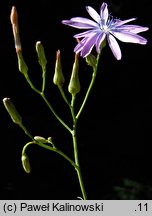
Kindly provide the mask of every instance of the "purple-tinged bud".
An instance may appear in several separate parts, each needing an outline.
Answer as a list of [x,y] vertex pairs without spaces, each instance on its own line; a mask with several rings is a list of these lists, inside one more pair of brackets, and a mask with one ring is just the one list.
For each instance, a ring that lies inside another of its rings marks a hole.
[[30,162],[29,161],[29,157],[25,154],[23,154],[21,158],[22,164],[23,167],[26,173],[30,173],[31,171]]
[[18,16],[17,11],[15,6],[13,6],[11,10],[10,18],[12,26],[12,27],[14,38],[15,46],[17,54],[18,52],[19,51],[23,48],[21,48],[21,44],[19,32],[18,21]]
[[53,79],[53,83],[58,86],[59,86],[59,87],[63,85],[65,81],[65,79],[63,75],[61,63],[60,51],[59,49],[56,53],[56,58],[55,71]]
[[41,42],[39,40],[36,44],[36,50],[38,57],[39,64],[40,64],[42,68],[45,68],[47,63],[46,56],[45,55],[44,48]]
[[18,25],[18,16],[17,11],[15,6],[12,6],[10,17],[11,23],[13,25]]
[[16,109],[13,103],[12,103],[10,98],[4,98],[3,101],[3,103],[11,118],[13,122],[19,125],[22,125],[22,118]]
[[80,91],[80,87],[79,74],[78,75],[79,71],[79,55],[77,52],[75,55],[75,60],[73,66],[72,72],[70,80],[68,87],[68,91],[73,95],[75,95]]

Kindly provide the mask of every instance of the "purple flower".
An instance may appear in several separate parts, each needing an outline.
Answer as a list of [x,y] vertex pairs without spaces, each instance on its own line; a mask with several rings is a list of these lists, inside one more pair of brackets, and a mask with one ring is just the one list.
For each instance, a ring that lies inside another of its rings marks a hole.
[[69,20],[63,20],[62,23],[66,25],[74,27],[80,29],[90,29],[86,31],[85,32],[74,35],[74,37],[78,39],[82,38],[80,42],[77,45],[74,50],[75,53],[81,52],[81,57],[85,57],[90,54],[94,46],[95,45],[97,53],[99,53],[101,45],[105,38],[107,38],[107,40],[113,54],[117,60],[120,60],[122,55],[121,56],[121,51],[119,46],[115,38],[123,42],[128,42],[140,44],[146,44],[147,40],[143,37],[137,34],[148,30],[148,29],[149,28],[136,25],[129,25],[125,23],[127,23],[136,19],[137,18],[133,18],[129,19],[123,21],[119,19],[113,19],[110,15],[109,17],[108,6],[106,3],[102,3],[100,10],[100,16],[92,7],[88,6],[86,8],[89,14],[94,20],[94,21],[87,18],[80,17],[76,17],[72,18]]

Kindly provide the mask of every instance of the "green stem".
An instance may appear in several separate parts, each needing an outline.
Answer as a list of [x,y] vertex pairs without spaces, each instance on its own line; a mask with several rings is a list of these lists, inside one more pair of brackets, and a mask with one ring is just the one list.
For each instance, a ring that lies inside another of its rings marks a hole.
[[72,134],[72,130],[70,128],[58,115],[50,104],[45,95],[43,94],[45,93],[41,93],[41,95],[43,99],[51,111],[61,124]]
[[70,162],[71,165],[75,167],[75,169],[78,169],[77,165],[76,165],[72,159],[71,159],[64,153],[60,150],[56,148],[49,146],[39,142],[34,141],[30,141],[32,142],[29,142],[23,147],[22,154],[25,154],[25,152],[28,146],[32,144],[35,144],[40,146],[44,148],[52,151],[57,153],[67,160],[69,162]]
[[42,67],[42,81],[43,79],[42,84],[42,92],[44,93],[46,81],[46,67]]
[[73,143],[74,155],[75,163],[77,167],[76,169],[78,177],[79,183],[81,190],[84,201],[85,199],[86,201],[87,197],[83,181],[82,176],[82,175],[79,163],[78,150],[77,140],[76,133],[77,124],[77,120],[75,116],[74,105],[76,97],[76,95],[72,95],[71,108],[71,112],[73,120],[73,130],[72,137]]
[[26,73],[25,75],[24,75],[27,81],[30,86],[36,93],[40,94],[41,92],[34,86],[29,77]]
[[34,138],[26,128],[24,125],[20,125],[20,126],[23,130],[33,141],[28,142],[23,148],[22,153],[22,154],[25,153],[27,147],[32,144],[36,144],[46,149],[53,151],[57,153],[67,160],[69,162],[70,162],[71,165],[75,167],[75,169],[78,169],[78,167],[76,163],[65,154],[65,153],[58,149],[54,146],[52,147],[37,141],[36,142]]
[[74,106],[75,101],[76,97],[76,95],[72,95],[71,107],[71,112],[73,120],[73,131],[72,136],[73,142],[74,154],[75,164],[77,165],[77,169],[76,169],[78,177],[79,183],[83,197],[84,201],[85,199],[86,201],[87,197],[83,181],[82,176],[82,175],[79,163],[78,153],[78,149],[76,133],[77,125],[77,121],[85,105],[90,93],[96,78],[98,66],[100,55],[99,53],[97,57],[97,62],[95,66],[93,68],[93,72],[91,81],[87,91],[85,97],[79,110],[77,114],[78,115],[75,115]]
[[70,105],[70,104],[66,96],[65,95],[64,91],[63,90],[62,86],[59,85],[58,87],[62,96],[64,100],[67,104],[69,107]]
[[91,81],[86,94],[82,104],[76,116],[77,120],[78,119],[87,101],[87,100],[92,88],[95,81],[95,80],[97,73],[98,65],[100,56],[100,52],[97,57],[97,62],[95,67],[93,68],[93,72]]
[[34,141],[34,138],[26,128],[23,124],[21,125],[19,125],[28,137]]
[[76,130],[73,134],[72,139],[73,137],[73,141],[74,153],[75,163],[77,166],[76,170],[77,172],[79,182],[83,198],[83,200],[87,200],[87,197],[83,181],[82,176],[82,175],[79,163],[78,152],[77,141],[76,134]]
[[34,91],[40,95],[41,95],[41,96],[51,111],[59,122],[71,133],[72,133],[72,131],[68,125],[63,121],[55,111],[49,102],[44,94],[45,82],[45,74],[43,78],[43,83],[42,92],[37,89],[33,84],[28,76],[26,75],[25,77],[30,86]]

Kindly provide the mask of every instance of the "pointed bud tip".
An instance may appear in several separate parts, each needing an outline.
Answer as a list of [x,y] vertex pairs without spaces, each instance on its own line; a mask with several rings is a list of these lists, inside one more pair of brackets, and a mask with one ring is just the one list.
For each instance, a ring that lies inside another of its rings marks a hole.
[[60,54],[61,54],[60,50],[57,50],[56,53],[56,59],[60,60],[58,59],[60,59]]
[[75,53],[75,61],[78,61],[79,59],[79,53]]
[[15,45],[16,51],[17,53],[20,49],[21,51],[21,44],[19,32],[18,20],[18,16],[17,11],[15,6],[13,6],[11,10],[10,19],[12,26],[12,27],[14,38]]
[[11,23],[12,25],[16,25],[18,20],[18,16],[17,11],[15,6],[12,6],[10,17]]
[[61,54],[60,53],[60,50],[58,48],[57,53]]

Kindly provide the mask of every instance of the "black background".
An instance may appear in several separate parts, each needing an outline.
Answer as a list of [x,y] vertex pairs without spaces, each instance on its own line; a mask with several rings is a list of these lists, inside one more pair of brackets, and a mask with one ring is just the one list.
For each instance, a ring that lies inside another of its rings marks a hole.
[[[0,199],[75,199],[81,195],[75,170],[70,164],[56,154],[36,146],[30,147],[27,152],[30,159],[32,172],[28,175],[24,171],[20,162],[22,147],[30,140],[18,126],[12,123],[2,103],[3,97],[10,97],[16,106],[23,118],[24,123],[33,135],[40,135],[46,137],[52,136],[57,146],[66,152],[69,156],[73,157],[71,136],[54,118],[39,96],[30,89],[23,76],[18,70],[10,19],[10,12],[13,5],[17,7],[19,18],[19,25],[24,57],[29,67],[29,75],[37,87],[41,83],[41,73],[35,50],[35,42],[41,40],[44,46],[48,62],[47,67],[47,83],[46,94],[56,110],[68,124],[71,124],[67,108],[63,101],[57,88],[53,85],[52,80],[54,69],[56,51],[60,48],[63,69],[66,80],[64,88],[66,92],[74,58],[73,48],[77,44],[72,35],[81,31],[60,24],[62,20],[77,16],[89,17],[85,9],[85,5],[90,5],[98,11],[102,2],[98,0],[54,1],[45,0],[41,1],[21,0],[17,1],[1,0],[0,5],[0,116],[0,168],[1,172],[0,181]],[[122,52],[122,60],[117,62],[107,45],[103,51],[97,79],[86,106],[78,123],[79,157],[87,193],[89,199],[121,199],[114,190],[114,186],[120,186],[126,178],[138,183],[143,187],[152,185],[151,169],[152,157],[151,159],[152,104],[151,45],[152,38],[151,25],[151,1],[147,0],[143,2],[128,0],[123,1],[117,0],[106,1],[114,17],[125,19],[135,17],[139,18],[133,23],[149,27],[149,31],[142,34],[149,41],[146,46],[119,42]],[[80,59],[80,71],[81,91],[77,97],[77,109],[81,103],[91,76],[91,68],[86,65],[85,60]],[[143,193],[133,198],[140,199],[152,199],[152,194]]]

